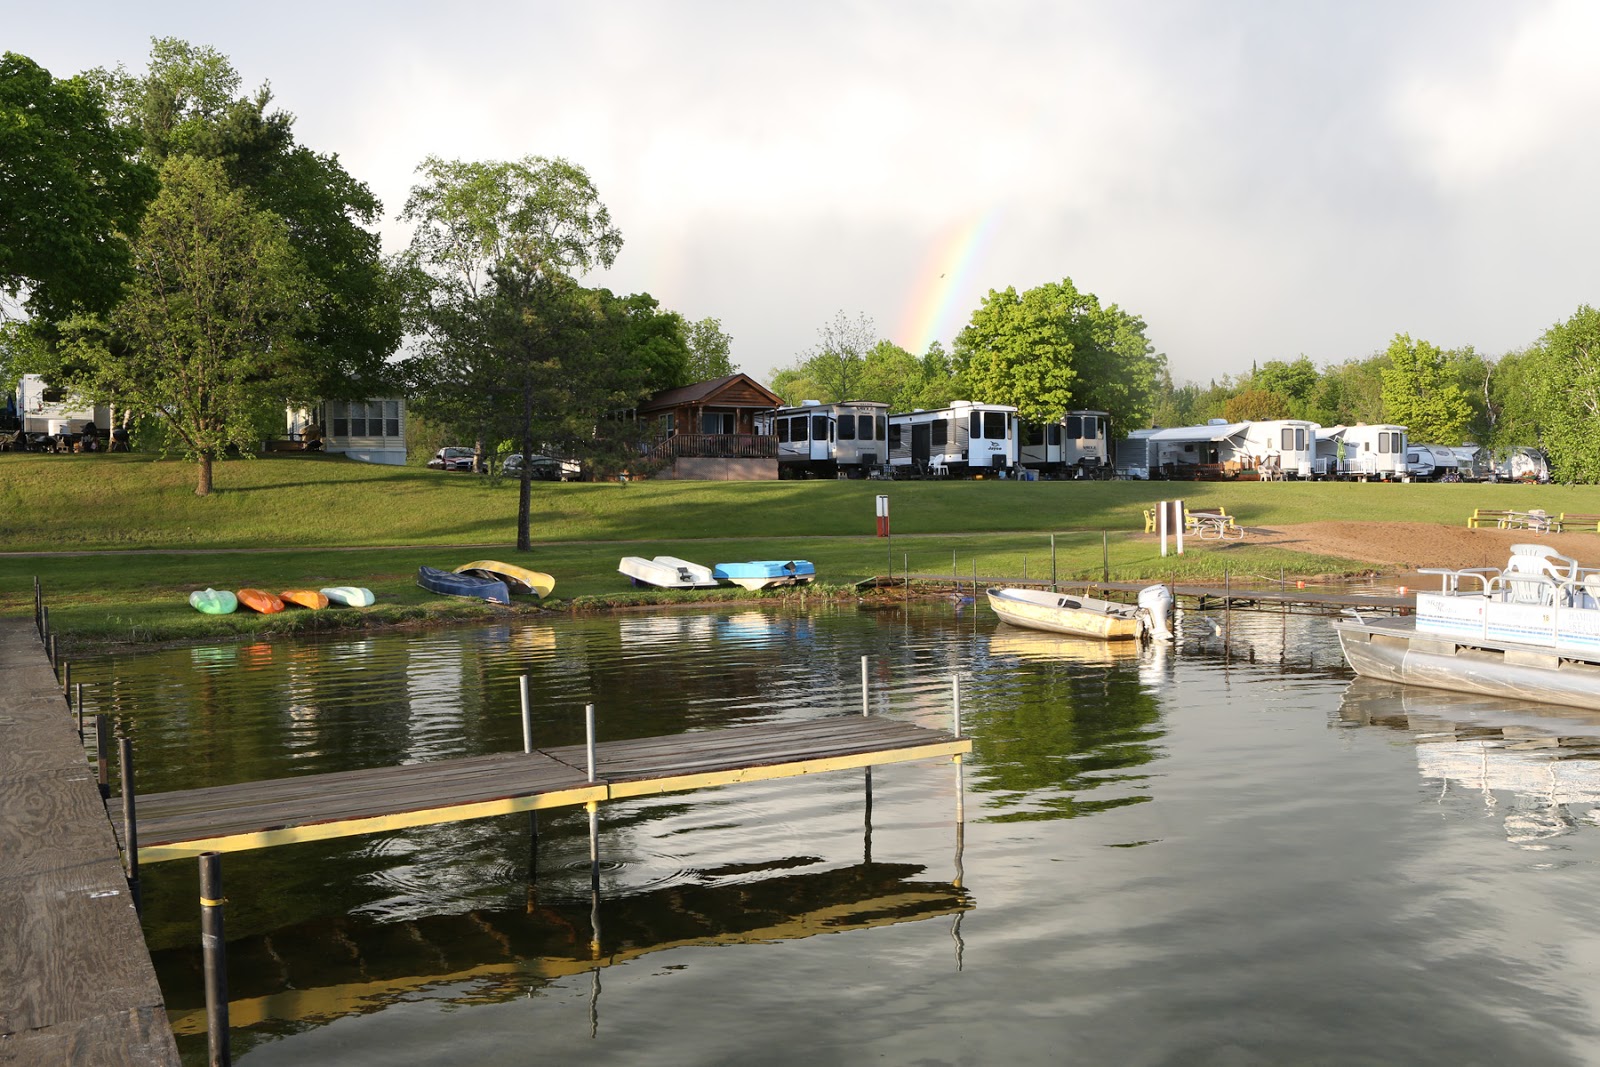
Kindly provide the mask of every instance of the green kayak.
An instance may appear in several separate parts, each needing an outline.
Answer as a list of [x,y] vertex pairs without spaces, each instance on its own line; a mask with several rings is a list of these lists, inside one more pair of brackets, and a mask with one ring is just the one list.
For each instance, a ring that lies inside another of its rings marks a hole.
[[190,594],[189,601],[192,607],[203,613],[215,615],[233,613],[237,607],[237,598],[233,592],[208,588],[203,590],[196,590]]

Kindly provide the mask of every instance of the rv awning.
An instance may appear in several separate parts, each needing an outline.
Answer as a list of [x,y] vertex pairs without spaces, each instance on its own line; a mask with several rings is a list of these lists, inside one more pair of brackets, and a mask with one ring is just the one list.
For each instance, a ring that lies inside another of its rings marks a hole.
[[1168,443],[1192,443],[1222,441],[1243,434],[1248,427],[1248,423],[1237,423],[1181,427],[1158,430],[1148,435],[1147,440]]

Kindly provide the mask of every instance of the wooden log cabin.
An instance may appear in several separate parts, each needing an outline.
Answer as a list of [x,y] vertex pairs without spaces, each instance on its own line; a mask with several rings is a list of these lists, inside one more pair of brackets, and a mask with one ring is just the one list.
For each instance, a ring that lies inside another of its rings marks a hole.
[[778,478],[776,437],[757,431],[756,417],[784,405],[783,399],[744,373],[735,374],[660,392],[638,406],[639,419],[655,421],[658,432],[652,452],[666,463],[654,477],[687,480],[774,480]]

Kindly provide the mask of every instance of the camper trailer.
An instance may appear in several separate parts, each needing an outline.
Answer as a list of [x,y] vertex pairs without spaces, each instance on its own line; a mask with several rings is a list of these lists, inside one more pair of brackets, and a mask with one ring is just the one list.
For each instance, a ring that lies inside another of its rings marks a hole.
[[888,462],[888,404],[868,401],[853,401],[825,404],[815,401],[807,401],[797,407],[778,408],[770,417],[770,431],[776,438],[779,477],[864,477]]
[[[1313,478],[1316,424],[1301,420],[1282,420],[1230,423],[1220,419],[1204,425],[1135,432],[1119,443],[1117,468],[1136,478],[1140,458],[1149,477],[1181,479],[1234,478]],[[1138,455],[1142,441],[1144,456]]]
[[1406,460],[1406,427],[1389,424],[1359,424],[1354,426],[1336,426],[1317,429],[1316,476],[1339,479],[1396,481],[1409,479]]
[[1037,471],[1045,477],[1110,478],[1112,471],[1107,435],[1108,417],[1104,411],[1068,411],[1059,421],[1046,424],[1019,422],[1019,462],[1023,467]]
[[889,415],[889,453],[895,476],[963,476],[996,471],[1012,471],[1017,465],[1018,426],[1015,407],[957,400],[948,407]]
[[1547,458],[1540,449],[1524,446],[1513,446],[1497,456],[1497,460],[1494,466],[1495,478],[1501,480],[1548,483],[1551,478]]
[[1453,450],[1444,446],[1410,443],[1406,451],[1406,465],[1412,479],[1420,481],[1460,481],[1458,460]]

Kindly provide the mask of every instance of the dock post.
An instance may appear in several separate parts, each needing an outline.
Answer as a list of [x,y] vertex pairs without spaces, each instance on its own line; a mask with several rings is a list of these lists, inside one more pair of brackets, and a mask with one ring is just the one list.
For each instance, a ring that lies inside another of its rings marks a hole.
[[1109,584],[1109,558],[1108,535],[1108,531],[1102,531],[1103,547],[1103,582]]
[[[598,853],[598,824],[597,801],[590,800],[585,804],[588,814],[591,861],[591,890],[596,896],[596,909],[600,882],[600,863]],[[585,709],[587,768],[587,779],[590,784],[595,783],[596,773],[595,740],[595,710],[593,704],[586,704]],[[595,950],[598,950],[598,938],[596,938]]]
[[868,655],[861,655],[861,704],[863,717],[868,717],[870,713],[868,679]]
[[52,670],[53,675],[58,682],[59,680],[59,666],[57,656],[57,644],[56,635],[52,633],[47,637],[47,657]]
[[97,755],[97,781],[102,803],[110,799],[108,754],[109,742],[109,718],[107,714],[99,713],[94,717]]
[[53,651],[50,640],[50,627],[48,606],[41,606],[41,612],[42,628],[41,639],[46,645],[47,649],[50,653],[50,657],[53,665]]
[[[531,754],[533,750],[532,725],[529,676],[523,673],[519,680],[519,686],[521,717],[525,754]],[[531,879],[536,875],[539,830],[537,809],[529,811],[531,845],[529,874]]]
[[1054,533],[1050,533],[1051,560],[1051,588],[1052,592],[1056,592],[1057,582],[1057,567],[1056,538]]
[[119,770],[126,856],[125,861],[130,893],[136,912],[142,913],[141,900],[134,784],[133,748],[131,739],[124,733],[120,733],[118,738],[119,748]]
[[35,574],[34,579],[34,614],[36,630],[42,641],[43,635],[43,625],[41,612],[42,606],[42,590],[39,578]]
[[80,743],[83,739],[84,734],[83,721],[84,723],[83,708],[83,683],[79,682],[76,686],[76,717],[77,727]]
[[70,661],[63,663],[63,695],[70,698],[72,690],[71,675],[71,666]]
[[[958,825],[964,825],[964,760],[959,752],[953,757],[956,767],[956,806]],[[962,737],[961,702],[961,692],[959,674],[952,674],[953,725],[953,734],[958,739]]]
[[224,907],[226,900],[222,894],[221,853],[209,850],[199,856],[201,923],[209,1060],[211,1067],[220,1067],[231,1063],[224,926]]

